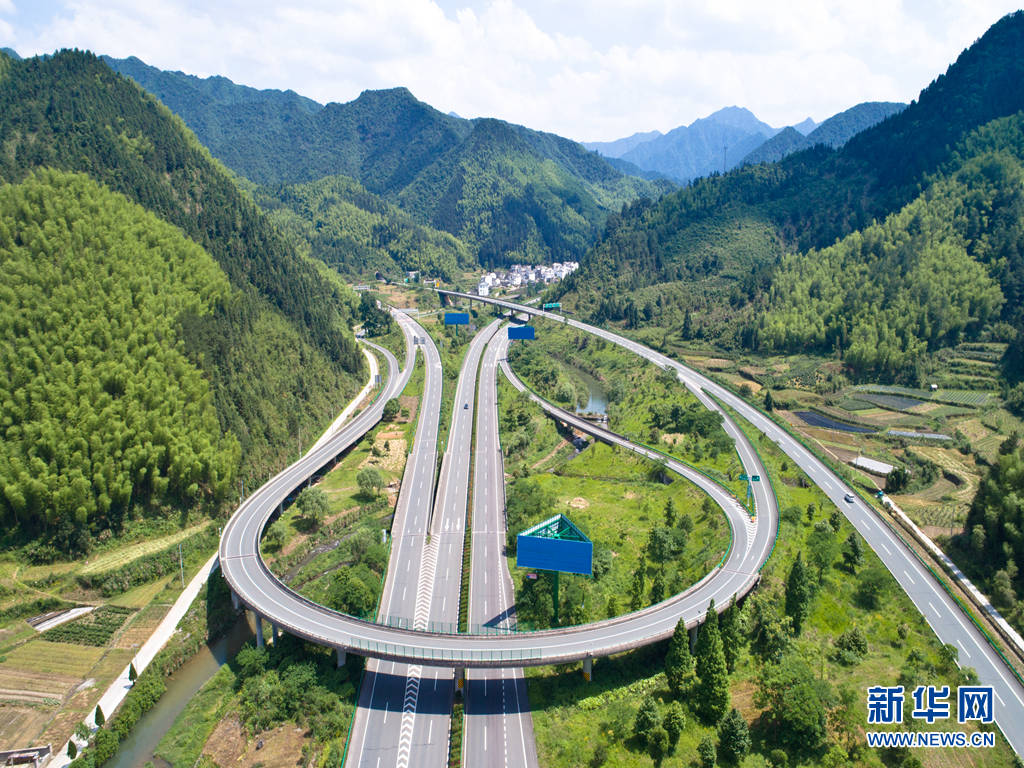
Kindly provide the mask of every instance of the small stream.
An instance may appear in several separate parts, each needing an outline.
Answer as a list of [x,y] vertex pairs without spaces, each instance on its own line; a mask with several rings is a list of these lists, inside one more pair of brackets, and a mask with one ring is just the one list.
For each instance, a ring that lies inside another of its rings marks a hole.
[[254,638],[254,629],[249,623],[249,611],[244,618],[239,618],[226,635],[221,637],[211,645],[202,647],[196,654],[166,680],[166,691],[153,708],[142,717],[125,740],[106,768],[143,768],[148,761],[166,768],[168,763],[155,759],[154,753],[160,741],[189,702],[218,669],[248,641]]
[[582,413],[606,414],[608,402],[606,392],[601,382],[586,371],[574,366],[568,366],[572,369],[573,376],[583,381],[588,390],[588,401],[584,407],[576,407],[576,413]]

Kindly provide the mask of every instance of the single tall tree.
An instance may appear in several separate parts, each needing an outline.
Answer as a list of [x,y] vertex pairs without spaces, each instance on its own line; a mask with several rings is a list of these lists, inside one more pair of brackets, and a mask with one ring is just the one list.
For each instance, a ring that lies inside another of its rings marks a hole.
[[749,751],[751,746],[751,741],[748,724],[736,708],[732,708],[729,713],[725,715],[718,727],[719,741],[719,751],[723,759],[734,764],[740,763]]
[[694,661],[690,651],[689,633],[681,617],[677,624],[669,644],[665,659],[665,672],[669,687],[674,696],[679,697],[688,695],[692,689],[695,682],[694,667]]
[[718,619],[713,599],[709,606],[704,623],[701,626],[695,648],[695,669],[698,679],[696,687],[696,704],[699,712],[708,722],[717,723],[729,709],[729,678],[718,623]]
[[719,618],[719,624],[723,647],[728,670],[730,674],[734,671],[739,656],[743,641],[743,635],[740,624],[740,609],[735,594],[729,605]]
[[658,709],[657,704],[652,696],[648,695],[643,700],[637,712],[634,723],[634,735],[646,744],[650,735],[653,730],[661,725],[661,718]]
[[794,634],[798,636],[801,632],[803,624],[809,614],[812,592],[812,586],[801,553],[798,552],[797,557],[792,566],[787,580],[785,596],[785,614],[791,618]]
[[97,705],[94,714],[94,721],[98,728],[102,728],[105,722],[105,717],[100,705]]
[[666,502],[664,512],[665,525],[670,528],[675,525],[676,513],[675,506],[672,498],[670,497]]
[[863,562],[863,547],[860,541],[860,538],[856,532],[851,532],[844,543],[843,556],[844,563],[851,573],[855,573],[857,569]]

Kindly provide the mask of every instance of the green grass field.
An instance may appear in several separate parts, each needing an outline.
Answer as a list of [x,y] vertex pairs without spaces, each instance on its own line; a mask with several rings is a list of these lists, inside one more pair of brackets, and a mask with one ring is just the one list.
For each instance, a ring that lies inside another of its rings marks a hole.
[[128,546],[109,551],[90,559],[78,572],[82,575],[86,575],[108,571],[125,565],[141,557],[160,551],[176,544],[203,530],[213,522],[207,520],[196,525],[167,536],[151,539]]
[[34,639],[6,653],[6,660],[2,666],[36,671],[45,670],[56,675],[85,678],[104,654],[104,648],[60,642],[53,642],[43,639]]

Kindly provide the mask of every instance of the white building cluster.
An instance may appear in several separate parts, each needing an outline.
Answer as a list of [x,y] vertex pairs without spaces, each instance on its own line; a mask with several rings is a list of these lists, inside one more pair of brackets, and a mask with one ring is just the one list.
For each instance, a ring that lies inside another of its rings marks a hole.
[[559,281],[580,267],[578,262],[572,261],[565,262],[556,262],[549,266],[543,265],[528,265],[514,264],[506,271],[490,272],[482,276],[478,284],[477,293],[481,296],[489,296],[496,288],[515,289],[527,284],[538,283],[548,284]]

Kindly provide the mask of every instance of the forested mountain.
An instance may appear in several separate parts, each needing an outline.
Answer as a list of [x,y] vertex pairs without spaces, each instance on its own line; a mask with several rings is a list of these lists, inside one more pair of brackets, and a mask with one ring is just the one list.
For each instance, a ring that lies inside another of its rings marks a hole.
[[[196,440],[207,434],[210,403],[220,431],[242,447],[242,476],[262,477],[330,417],[336,404],[356,389],[364,366],[350,330],[355,296],[323,280],[313,263],[301,258],[193,135],[158,102],[89,54],[66,50],[53,56],[15,61],[0,55],[0,182],[28,187],[13,190],[0,231],[14,246],[0,251],[13,270],[5,275],[5,350],[35,347],[33,334],[65,332],[49,309],[42,329],[20,317],[22,296],[33,296],[39,278],[19,265],[26,257],[62,267],[51,272],[43,292],[53,291],[64,270],[81,268],[93,290],[111,291],[109,310],[119,326],[85,333],[81,354],[110,398],[141,398],[156,413],[178,401],[168,393],[165,407],[117,372],[131,340],[149,328],[143,307],[148,283],[177,296],[150,267],[162,259],[185,260],[198,277],[215,274],[196,265],[203,250],[220,275],[221,288],[182,283],[190,294],[207,290],[208,300],[175,299],[162,325],[145,331],[145,344],[155,345],[145,365],[166,370],[145,372],[185,391],[197,409]],[[66,477],[74,497],[57,517],[46,521],[45,535],[63,549],[83,547],[84,535],[117,523],[107,512],[93,516],[90,510],[114,509],[125,494],[120,475],[68,475],[82,460],[66,464],[60,456],[43,454],[30,458],[44,462],[52,475]],[[154,498],[148,498],[141,475],[133,474],[132,503],[177,504],[193,498],[193,482],[211,500],[228,473],[218,462],[208,471],[189,459],[183,485],[153,483]],[[16,422],[26,455],[42,448],[42,427],[61,411],[46,406],[47,389],[38,404],[13,397],[23,382],[12,380],[2,391],[8,431]],[[31,175],[42,167],[82,173],[125,199],[124,205],[107,201],[119,218],[103,219],[81,201],[94,193],[61,176]],[[0,464],[3,511],[8,521],[23,508],[18,495],[8,496],[34,464],[22,472],[6,462]],[[132,403],[125,401],[118,449],[126,454],[149,433],[131,421]],[[68,317],[88,316],[99,297],[66,293]],[[132,279],[130,309],[126,307],[113,275]],[[187,249],[153,224],[157,217],[189,240]],[[171,452],[159,451],[161,477],[169,478]],[[187,366],[200,370],[209,394],[203,396]],[[28,368],[31,377],[60,362],[46,359]],[[108,260],[120,256],[133,271],[128,274]],[[19,533],[32,536],[41,530],[25,521]],[[96,400],[91,418],[98,418],[105,408],[102,397]],[[72,508],[71,532],[58,533]],[[73,448],[94,453],[101,446]],[[140,253],[134,262],[124,249]],[[112,246],[122,236],[126,246]],[[192,454],[203,456],[202,444]]]
[[20,60],[21,58],[19,54],[14,50],[10,48],[4,47],[5,48],[0,48],[0,52],[6,55],[10,58],[14,60]]
[[[999,117],[1010,116],[1024,108],[1024,62],[1018,54],[1024,45],[1024,13],[1017,12],[998,21],[906,109],[857,135],[837,151],[822,145],[787,157],[779,163],[748,166],[724,175],[700,180],[653,203],[635,205],[611,220],[602,242],[589,253],[578,270],[557,288],[569,306],[574,305],[594,319],[623,320],[636,326],[649,324],[712,338],[724,344],[758,345],[767,341],[755,319],[761,309],[781,310],[782,291],[770,291],[776,278],[809,258],[792,255],[827,247],[847,235],[901,210],[919,196],[928,177],[946,169],[951,184],[962,183],[973,189],[967,163],[976,153],[963,144],[969,133]],[[1004,291],[1003,318],[1015,309],[1012,270],[992,270],[996,257],[985,257],[988,271]],[[824,300],[847,306],[837,313],[848,329],[855,325],[848,296],[823,295]],[[880,272],[892,263],[882,260],[867,275],[881,281],[889,277]],[[919,327],[923,339],[939,344],[931,328]],[[982,242],[986,234],[981,230],[961,246]],[[990,213],[1003,216],[1002,203],[996,200]],[[903,242],[895,233],[878,241]],[[950,235],[953,239],[966,237],[958,230]],[[983,259],[977,252],[967,251],[972,259]],[[934,230],[927,237],[947,238]],[[974,210],[984,213],[984,200]],[[912,215],[906,226],[916,228]],[[964,330],[978,327],[969,321]],[[953,155],[960,145],[959,162]],[[980,223],[967,219],[976,230]]]
[[819,144],[824,144],[833,148],[840,147],[856,134],[878,123],[905,108],[905,104],[893,102],[866,102],[854,106],[826,120],[804,136],[795,128],[788,128],[768,140],[745,157],[743,163],[775,162],[792,153]]
[[774,136],[768,139],[745,156],[742,163],[749,164],[763,162],[775,162],[795,152],[810,146],[807,137],[799,132],[795,127],[786,127]]
[[310,254],[344,275],[371,275],[377,271],[399,280],[405,270],[419,270],[426,276],[439,276],[449,281],[476,265],[475,255],[466,244],[452,235],[415,222],[409,214],[364,189],[356,182],[344,176],[331,176],[310,183],[258,190],[257,198],[273,223],[293,241],[303,243]]
[[621,159],[628,161],[645,170],[656,171],[683,182],[718,171],[738,165],[748,153],[776,133],[776,129],[757,119],[749,110],[735,106],[724,108],[687,126],[681,126],[657,138],[640,144],[621,155]]
[[259,184],[275,187],[343,175],[412,213],[418,221],[458,236],[477,252],[484,265],[526,260],[577,258],[595,240],[609,211],[641,196],[657,196],[671,185],[627,176],[573,141],[491,119],[466,120],[444,114],[417,100],[406,88],[364,92],[353,102],[312,107],[295,95],[240,88],[220,78],[203,80],[146,66],[135,60],[107,60],[110,65],[135,79],[184,119],[213,154],[235,171]]
[[768,350],[799,350],[838,351],[855,371],[921,381],[925,353],[977,337],[986,326],[1002,318],[1020,324],[1024,278],[1024,113],[992,122],[972,133],[923,193],[902,210],[823,249],[784,255],[776,270],[763,313],[758,317],[753,344]]
[[173,500],[188,503],[223,499],[237,470],[239,444],[234,435],[221,433],[207,380],[183,352],[177,319],[185,315],[205,316],[230,299],[231,287],[225,275],[209,255],[176,228],[82,174],[44,170],[31,174],[23,183],[0,187],[0,414],[6,435],[0,444],[4,521],[7,528],[19,525],[32,536],[48,529],[52,541],[65,551],[84,550],[89,529],[119,528],[130,506]]

